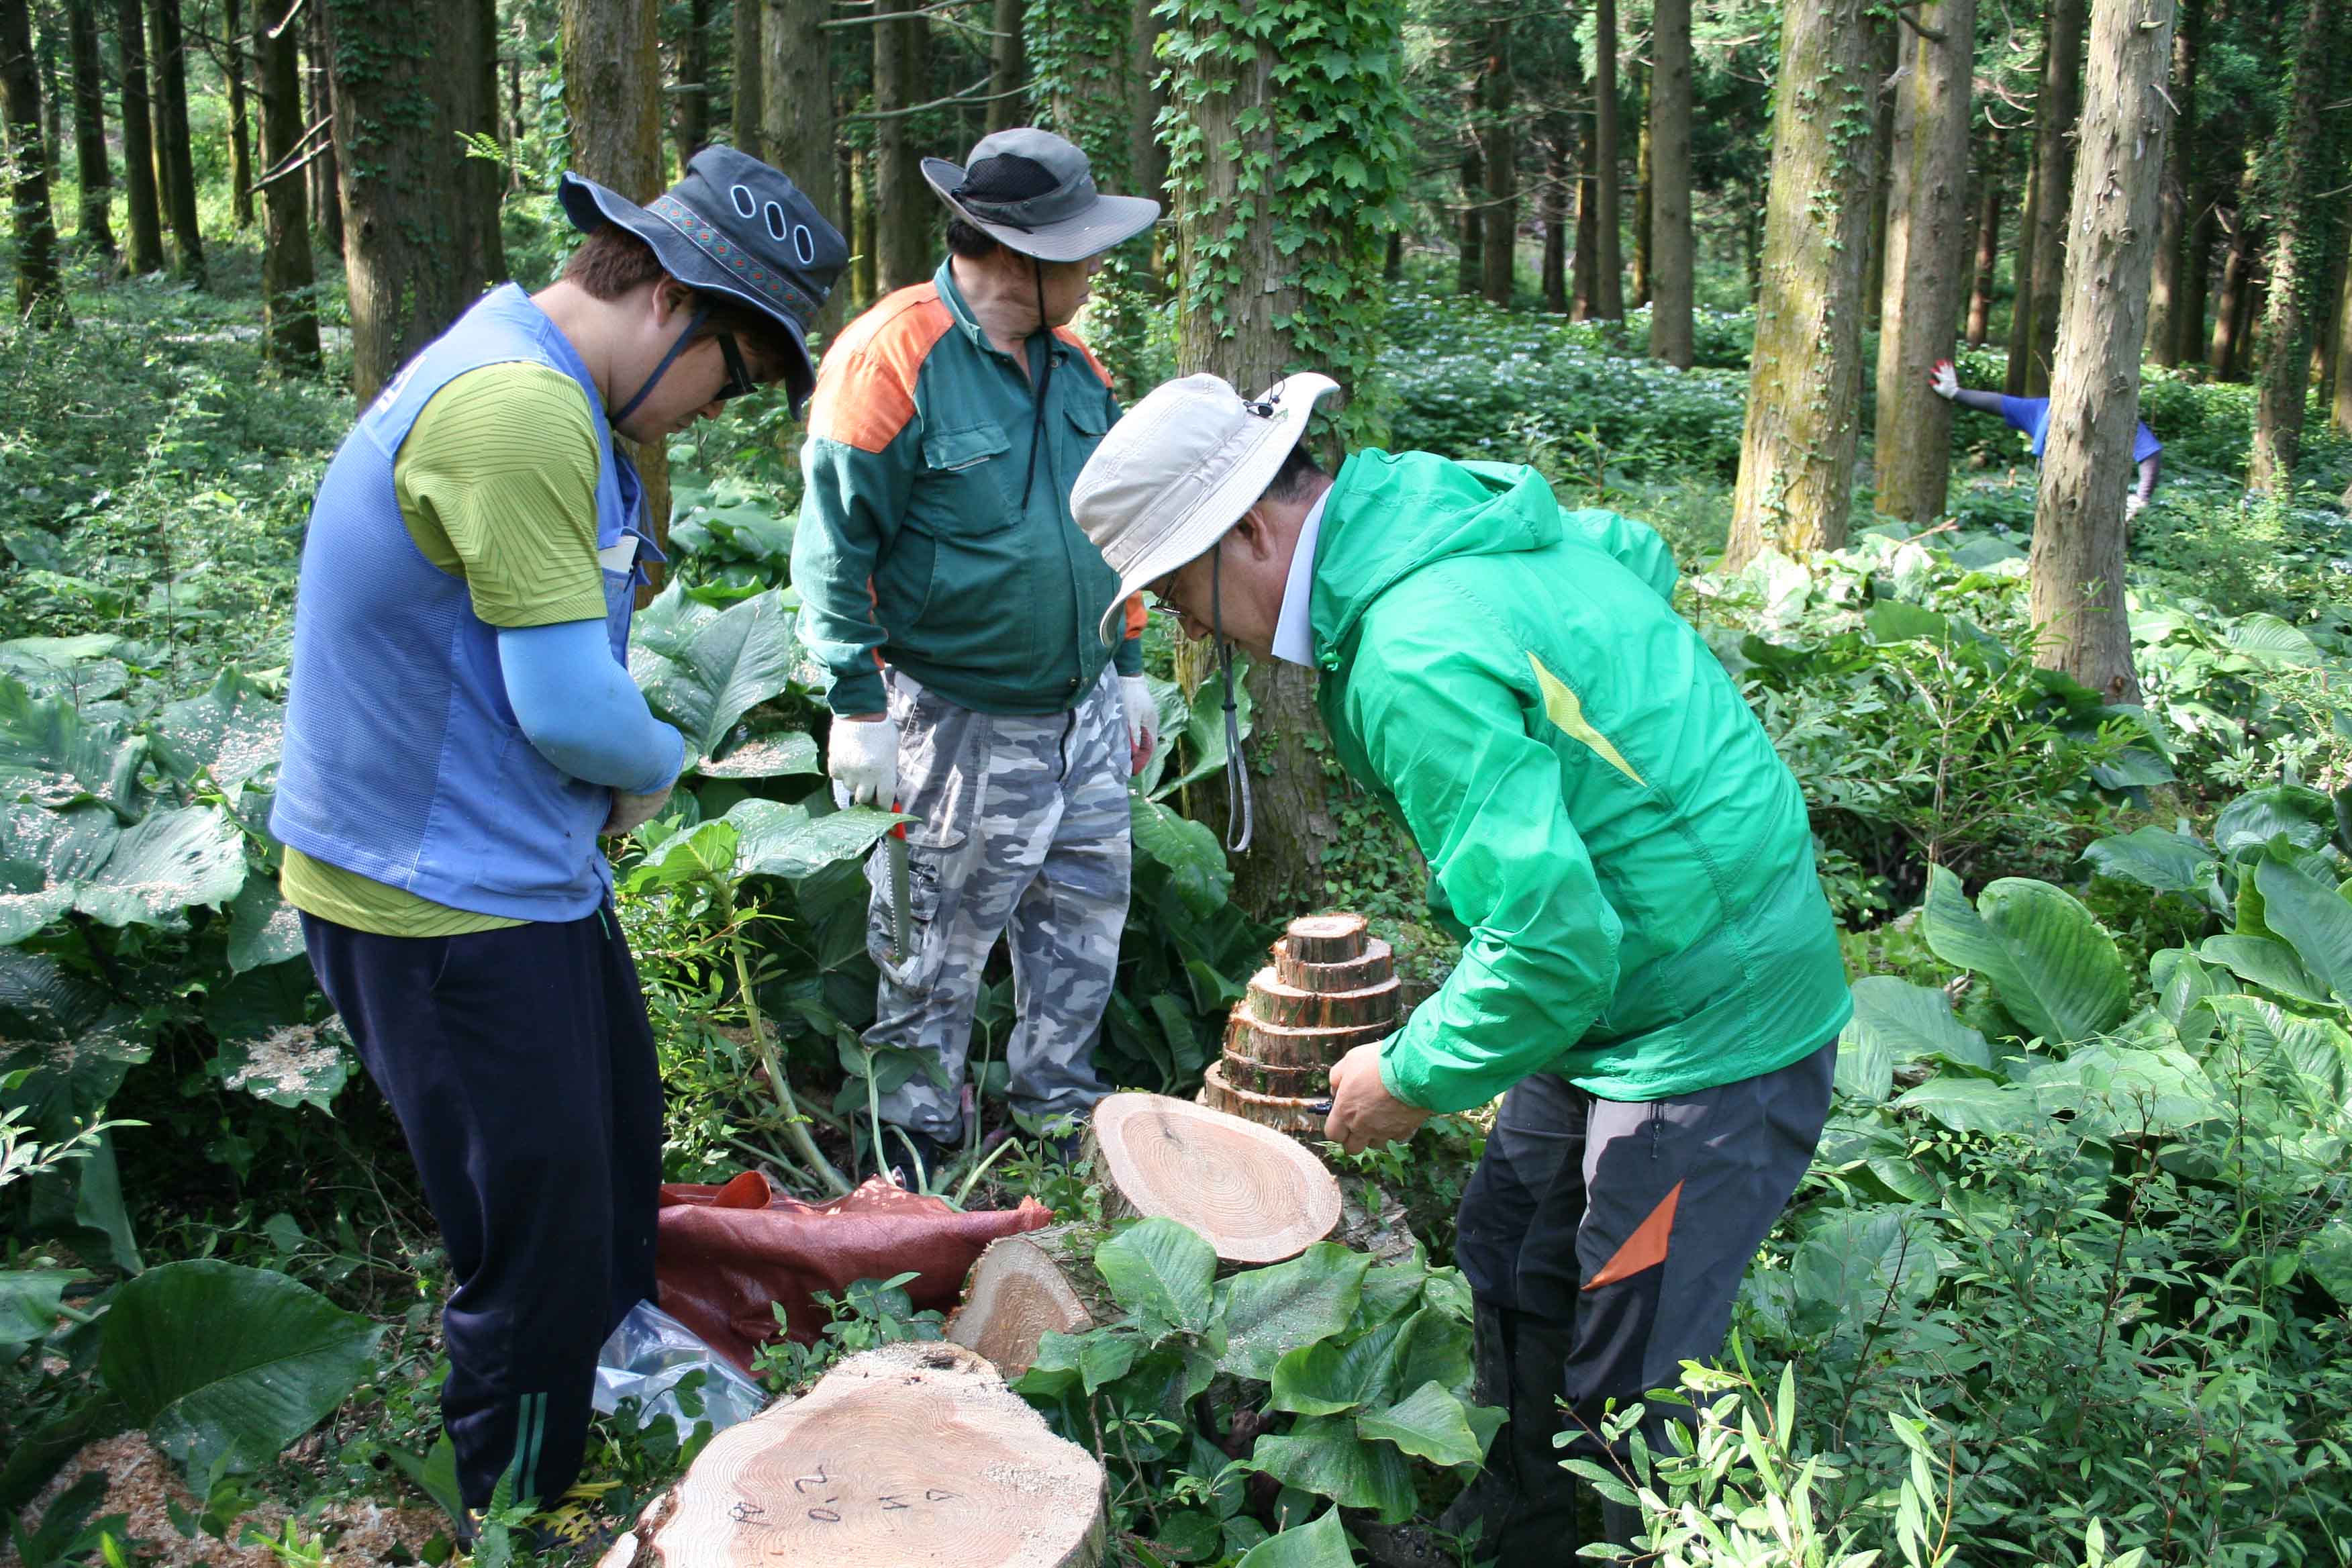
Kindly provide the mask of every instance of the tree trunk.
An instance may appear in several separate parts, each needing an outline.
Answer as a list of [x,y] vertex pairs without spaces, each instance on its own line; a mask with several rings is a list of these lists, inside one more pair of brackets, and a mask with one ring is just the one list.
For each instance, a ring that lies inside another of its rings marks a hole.
[[95,0],[67,0],[69,45],[71,50],[77,172],[80,194],[77,242],[80,247],[111,260],[117,253],[110,221],[111,178],[106,141],[102,66]]
[[35,50],[43,127],[42,145],[47,180],[53,188],[61,183],[64,140],[63,108],[65,95],[58,73],[58,16],[47,6],[41,6]]
[[675,130],[677,161],[681,174],[696,153],[709,142],[711,118],[710,0],[689,0],[684,32],[677,43],[678,78]]
[[2231,380],[2240,354],[2240,339],[2249,314],[2248,303],[2256,253],[2251,205],[2242,199],[2234,216],[2223,267],[2210,341],[2207,346],[2207,368],[2214,380]]
[[313,0],[304,7],[306,68],[306,127],[328,120],[325,146],[309,164],[309,205],[316,234],[321,245],[336,258],[342,259],[346,247],[340,153],[344,132],[334,108],[335,93],[331,47],[327,22],[327,0]]
[[1839,549],[1847,540],[1859,404],[1862,271],[1874,184],[1874,103],[1881,20],[1869,0],[1790,0],[1784,7],[1760,300],[1741,457],[1725,563],[1736,569],[1767,547],[1794,550]]
[[1596,318],[1599,312],[1600,265],[1600,228],[1597,213],[1593,116],[1587,114],[1579,116],[1575,189],[1575,236],[1570,265],[1570,319],[1580,321]]
[[1903,29],[1897,26],[1882,30],[1881,53],[1876,68],[1875,162],[1880,175],[1874,183],[1863,289],[1865,330],[1878,329],[1885,276],[1892,174],[1897,162],[1907,161],[1907,149],[1898,146],[1894,81],[1897,69]]
[[[468,262],[478,287],[507,279],[508,273],[501,224],[502,206],[509,184],[506,172],[496,162],[468,157],[464,165],[469,188],[467,200]],[[474,132],[495,142],[499,136],[499,23],[497,0],[466,0],[472,13],[471,100],[464,104],[464,116]]]
[[1967,279],[1969,228],[1966,195],[1976,0],[1929,0],[1917,14],[1921,31],[1899,30],[1908,70],[1900,70],[1894,145],[1903,157],[1887,180],[1890,212],[1876,393],[1875,485],[1879,512],[1916,522],[1930,522],[1946,510],[1950,468],[1951,405],[1929,388],[1930,369],[1953,352],[1955,329]]
[[2326,273],[2330,226],[2316,199],[2323,170],[2334,174],[2339,165],[2327,160],[2321,117],[2332,64],[2330,16],[2336,0],[2305,0],[2294,50],[2290,94],[2282,132],[2274,221],[2268,264],[2270,280],[2253,438],[2249,458],[2249,489],[2273,493],[2290,485],[2305,422],[2312,321],[2326,320],[2317,287]]
[[1980,348],[1986,341],[2000,247],[2002,190],[2006,176],[2007,132],[1997,132],[1990,137],[1979,174],[1977,234],[1972,282],[1968,310],[1966,339],[1969,347]]
[[[835,184],[838,165],[835,154],[835,88],[832,74],[832,35],[818,29],[831,11],[826,0],[764,0],[761,71],[764,119],[761,135],[771,162],[815,203]],[[839,312],[828,312],[828,321],[839,321]]]
[[164,62],[167,53],[160,40],[155,0],[144,0],[145,54],[148,64],[148,96],[150,144],[154,156],[159,210],[165,230],[170,231],[173,208],[173,184],[175,170],[167,153],[170,141]]
[[2033,234],[2032,338],[2026,371],[2027,396],[2047,395],[2051,383],[2051,366],[2066,278],[2067,221],[2075,173],[2075,136],[2081,104],[2078,79],[2082,68],[2084,19],[2088,0],[2050,0],[2050,44],[2037,115],[2040,204]]
[[732,0],[732,45],[730,83],[730,110],[733,143],[740,150],[764,161],[762,74],[764,55],[762,37],[764,0]]
[[1481,81],[1482,156],[1486,182],[1481,291],[1489,301],[1507,309],[1513,299],[1517,218],[1516,130],[1513,120],[1513,88],[1507,29],[1497,27],[1488,37]]
[[48,166],[38,64],[34,54],[29,6],[21,0],[0,0],[0,112],[5,112],[6,141],[11,154],[10,188],[13,233],[16,247],[16,319],[45,329],[72,325],[58,266],[58,243],[50,201]]
[[1025,79],[1023,31],[1024,0],[993,0],[992,29],[998,35],[991,40],[991,66],[986,125],[990,132],[1013,128],[1026,122],[1022,89]]
[[877,183],[874,158],[870,151],[853,153],[853,220],[856,232],[853,266],[855,289],[853,309],[861,311],[879,299],[879,284],[877,224],[875,207],[875,193]]
[[[2344,284],[2336,304],[2335,363],[2329,421],[2331,429],[2340,435],[2352,436],[2352,250],[2347,250]],[[2352,247],[2352,231],[2347,233],[2347,247]]]
[[2219,190],[2199,191],[2191,199],[2192,212],[2189,219],[2183,268],[2183,294],[2174,324],[2176,363],[2202,363],[2207,342],[2205,317],[2213,265],[2213,249],[2218,230]]
[[2021,212],[2012,258],[2012,291],[2011,312],[2007,339],[2007,360],[2003,390],[2008,395],[2023,396],[2032,346],[2032,234],[2037,224],[2041,204],[2040,164],[2029,147],[2026,196]]
[[2150,359],[2169,368],[2179,363],[2183,343],[2182,319],[2186,282],[2184,268],[2190,222],[2189,210],[2195,187],[2195,92],[2202,28],[2202,0],[2181,0],[2180,21],[2173,41],[2169,91],[2179,113],[2171,139],[2171,156],[2163,186],[2152,281],[2147,347]]
[[[938,205],[919,175],[921,148],[905,114],[894,112],[923,101],[928,83],[928,19],[907,15],[898,21],[882,21],[874,26],[874,101],[877,121],[874,206],[877,214],[879,289],[884,293],[925,281],[934,268],[932,236]],[[923,0],[877,0],[877,14],[919,12]]]
[[[565,106],[572,129],[571,167],[635,202],[648,203],[663,191],[661,87],[658,32],[660,0],[562,0],[561,14]],[[628,444],[645,490],[645,520],[658,546],[667,546],[669,492],[666,448],[658,442]],[[653,582],[640,588],[641,605],[660,586],[660,572],[655,568]]]
[[1652,280],[1654,292],[1650,349],[1652,356],[1686,370],[1693,363],[1694,238],[1690,201],[1691,172],[1691,0],[1658,0],[1654,16],[1654,66],[1649,119],[1652,131]]
[[1597,233],[1595,313],[1603,320],[1619,321],[1624,315],[1621,209],[1621,144],[1617,95],[1617,0],[1594,0],[1595,59],[1592,87],[1595,100],[1593,166]]
[[221,56],[228,97],[231,158],[233,219],[238,228],[251,227],[255,221],[252,184],[254,175],[249,138],[243,29],[239,0],[223,0],[225,39]]
[[128,268],[134,277],[155,272],[164,265],[161,235],[160,208],[151,137],[151,112],[146,76],[142,0],[117,0],[115,15],[122,77],[121,123],[124,155],[129,243]]
[[1456,293],[1469,295],[1480,292],[1484,272],[1484,222],[1485,178],[1483,160],[1475,140],[1459,162],[1459,175],[1464,205],[1460,218],[1456,279]]
[[2029,564],[2029,609],[2041,642],[2038,658],[2118,703],[2139,700],[2124,598],[2125,556],[2124,502],[2130,480],[2152,250],[2146,238],[2156,226],[2172,108],[2160,89],[2169,63],[2177,0],[2095,0],[2083,124],[2082,163],[2065,226],[2074,255],[2060,321],[2049,422]]
[[1573,175],[1570,138],[1573,133],[1563,119],[1556,116],[1548,121],[1543,139],[1546,164],[1542,213],[1544,235],[1540,283],[1545,310],[1564,315],[1568,310],[1567,258],[1572,224],[1568,194]]
[[[311,298],[315,281],[304,181],[299,174],[281,174],[263,188],[265,221],[262,284],[264,301],[263,351],[266,361],[284,371],[316,373],[320,362],[320,336]],[[265,172],[278,170],[292,160],[304,130],[299,83],[299,22],[291,7],[316,0],[257,0],[254,31]]]
[[1631,307],[1637,310],[1651,304],[1653,289],[1654,136],[1651,123],[1645,111],[1640,119],[1637,135],[1637,174],[1636,209],[1633,225],[1633,245],[1631,276]]
[[187,103],[185,54],[179,0],[152,0],[152,52],[158,87],[155,102],[161,112],[157,150],[161,164],[169,171],[165,190],[165,215],[173,234],[179,274],[202,289],[206,283],[206,266],[199,230]]
[[[1166,89],[1160,82],[1161,68],[1155,52],[1163,24],[1157,13],[1157,0],[1133,0],[1130,5],[1129,74],[1129,169],[1136,195],[1163,202],[1163,211],[1171,204],[1167,190],[1167,152],[1157,138],[1157,119],[1167,101]],[[1165,298],[1165,291],[1156,268],[1144,268],[1154,298]],[[1155,252],[1162,234],[1155,232]]]

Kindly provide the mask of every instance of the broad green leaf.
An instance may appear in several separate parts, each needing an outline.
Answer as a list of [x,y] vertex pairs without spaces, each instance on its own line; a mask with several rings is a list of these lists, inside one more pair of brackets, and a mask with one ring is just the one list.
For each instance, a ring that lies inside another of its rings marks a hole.
[[282,1274],[208,1258],[164,1263],[122,1284],[109,1312],[100,1366],[105,1381],[159,1446],[194,1475],[207,1475],[217,1461],[237,1469],[258,1468],[341,1405],[366,1372],[381,1329]]
[[2214,842],[2225,858],[2265,846],[2281,832],[2300,849],[2315,849],[2327,840],[2335,825],[2334,803],[2323,793],[2299,785],[2281,784],[2247,792],[2222,808],[2214,824]]
[[1473,1335],[1469,1321],[1440,1307],[1424,1306],[1402,1321],[1391,1361],[1390,1389],[1409,1390],[1431,1380],[1452,1391],[1467,1391],[1473,1377]]
[[102,924],[116,927],[137,924],[176,930],[184,928],[186,907],[197,905],[225,906],[243,888],[248,872],[240,829],[215,807],[201,806],[154,812],[121,836],[102,868],[79,886],[75,907]]
[[1157,1552],[1178,1562],[1195,1562],[1219,1555],[1224,1536],[1218,1517],[1202,1510],[1185,1509],[1165,1514],[1150,1543]]
[[283,745],[284,707],[233,668],[226,668],[205,695],[166,706],[153,729],[152,746],[155,758],[167,773],[185,783],[204,772],[221,786],[238,784],[277,763]]
[[1375,1509],[1384,1523],[1400,1522],[1412,1515],[1417,1503],[1410,1468],[1401,1450],[1387,1443],[1368,1443],[1357,1436],[1352,1420],[1344,1416],[1299,1417],[1288,1433],[1257,1437],[1251,1464],[1287,1486],[1328,1498],[1343,1507]]
[[1372,1268],[1364,1276],[1359,1307],[1360,1320],[1368,1328],[1386,1322],[1411,1308],[1419,1297],[1430,1274],[1421,1245],[1416,1241],[1412,1254],[1395,1262]]
[[1800,1306],[1816,1321],[1870,1319],[1892,1293],[1896,1301],[1922,1301],[1933,1289],[1938,1275],[1939,1257],[1932,1239],[1933,1227],[1922,1211],[1906,1205],[1832,1210],[1807,1230],[1790,1262],[1790,1278]]
[[861,805],[813,816],[806,806],[755,798],[739,802],[720,819],[732,826],[740,838],[734,868],[738,877],[765,875],[798,881],[835,863],[861,858],[896,825],[913,818]]
[[2220,995],[2206,1004],[2220,1023],[2221,1036],[2206,1052],[2225,1083],[2234,1083],[2249,1071],[2284,1094],[2290,1102],[2307,1111],[2332,1116],[2343,1104],[2347,1079],[2352,1079],[2352,1037],[2336,1021],[2300,1016],[2264,999],[2244,995]]
[[304,956],[305,945],[299,912],[283,900],[274,880],[267,876],[251,876],[229,907],[230,927],[226,952],[232,973],[237,973]]
[[1328,1510],[1306,1525],[1278,1532],[1252,1546],[1240,1559],[1236,1568],[1351,1568],[1355,1561],[1336,1508]]
[[2253,874],[2264,902],[2264,920],[2270,929],[2293,947],[2306,970],[2330,986],[2338,999],[2352,1005],[2352,902],[2295,867],[2268,856],[2255,866]]
[[137,774],[148,743],[144,737],[126,736],[121,724],[85,721],[75,700],[68,697],[35,698],[20,681],[0,676],[0,799],[16,799],[59,808],[94,798],[128,818],[136,788]]
[[2199,947],[2198,957],[2209,963],[2221,965],[2243,980],[2300,1001],[2325,1005],[2328,999],[2326,984],[2305,966],[2293,947],[2263,936],[2219,935],[2206,939]]
[[1296,1259],[1239,1274],[1217,1285],[1216,1294],[1226,1337],[1226,1348],[1219,1364],[1223,1372],[1261,1381],[1271,1379],[1277,1362],[1289,1351],[1342,1332],[1355,1313],[1370,1257],[1331,1242],[1317,1243]]
[[100,804],[86,803],[59,812],[26,803],[0,806],[0,945],[19,942],[72,908],[78,883],[102,867],[123,833],[115,812]]
[[22,1070],[29,1075],[0,1097],[0,1105],[23,1107],[39,1142],[62,1142],[95,1119],[119,1086],[129,1067],[148,1059],[152,1043],[131,1009],[113,1005],[105,992],[72,974],[54,960],[12,948],[0,948],[0,1078]]
[[1357,1434],[1367,1440],[1392,1442],[1407,1454],[1443,1467],[1475,1463],[1483,1458],[1483,1448],[1471,1426],[1464,1402],[1435,1382],[1424,1382],[1396,1405],[1357,1416]]
[[[1170,752],[1178,741],[1192,761],[1182,773],[1142,792],[1154,801],[1165,801],[1182,787],[1221,773],[1226,764],[1227,746],[1223,707],[1223,675],[1214,671],[1202,681],[1185,708],[1181,731],[1162,730],[1161,752]],[[1246,742],[1254,728],[1254,699],[1244,684],[1248,661],[1236,658],[1234,674],[1237,689],[1236,719],[1240,735]]]
[[2172,1026],[2184,1043],[2194,1047],[2210,1036],[2216,1021],[2212,1012],[2198,1005],[2221,989],[2197,955],[2185,949],[2169,949],[2158,952],[2150,960],[2150,978],[2158,992],[2158,1010]]
[[1200,1334],[1211,1324],[1213,1305],[1213,1286],[1216,1258],[1208,1242],[1177,1221],[1157,1216],[1140,1220],[1098,1247],[1094,1262],[1115,1299],[1147,1325]]
[[1945,994],[1938,988],[1916,986],[1895,976],[1874,974],[1853,983],[1853,1016],[1841,1035],[1836,1082],[1840,1091],[1865,1099],[1883,1100],[1891,1092],[1893,1069],[1923,1060],[1944,1059],[1980,1068],[1990,1068],[1990,1053],[1981,1035],[1958,1022]]
[[328,1016],[328,1004],[320,993],[307,961],[289,960],[211,984],[201,1011],[205,1025],[216,1040],[226,1042],[257,1037],[280,1029],[318,1022]]
[[2131,745],[2121,748],[2105,762],[2094,763],[2089,770],[2094,780],[2103,787],[2110,789],[2145,788],[2175,782],[2178,777],[2168,759],[2150,746]]
[[2102,838],[2092,843],[2082,856],[2097,873],[2114,879],[2132,882],[2159,892],[2193,893],[2202,889],[2216,860],[2211,851],[2193,836],[2156,827],[2150,824],[2127,834]]
[[2352,1306],[2352,1224],[2336,1215],[2305,1239],[2300,1248],[2300,1258],[2304,1268],[2320,1287],[2342,1304]]
[[[632,646],[630,669],[655,710],[683,731],[695,758],[710,757],[725,744],[733,727],[751,708],[788,689],[798,657],[792,616],[776,591],[771,590],[705,618],[675,612],[657,617],[646,609],[647,632],[643,647]],[[662,597],[679,591],[674,583]]]
[[1947,1074],[1933,1078],[1898,1097],[1892,1104],[1895,1110],[1916,1111],[1956,1130],[1994,1134],[2024,1131],[2042,1121],[2042,1115],[2032,1097],[2016,1088],[1983,1079]]
[[2132,985],[2114,940],[2074,897],[2046,883],[2026,879],[2004,879],[1990,883],[1971,908],[1956,876],[1941,867],[1932,867],[1921,927],[1931,949],[1946,961],[1975,971],[1990,980],[2001,1002],[2033,1034],[2060,1044],[2086,1039],[2113,1029],[2127,1012]]
[[10,1357],[23,1347],[45,1338],[55,1325],[64,1289],[83,1275],[72,1269],[19,1269],[0,1270],[0,1358]]
[[2178,1048],[2152,1050],[2097,1044],[2077,1050],[2064,1059],[2042,1063],[2029,1075],[2026,1087],[2048,1112],[2071,1111],[2075,1126],[2113,1134],[2171,1131],[2221,1113],[2221,1098],[2199,1064]]
[[1084,1391],[1089,1394],[1126,1375],[1133,1365],[1139,1343],[1133,1335],[1121,1331],[1107,1331],[1086,1335],[1079,1348],[1078,1368]]
[[1138,796],[1130,799],[1134,850],[1167,868],[1178,896],[1194,914],[1205,918],[1214,914],[1229,899],[1233,875],[1216,835],[1205,825],[1181,816],[1164,805]]
[[1276,1362],[1271,1381],[1273,1407],[1306,1415],[1334,1415],[1390,1403],[1395,1385],[1395,1352],[1408,1319],[1399,1319],[1382,1325],[1344,1344],[1327,1339],[1286,1353]]
[[720,778],[751,778],[817,773],[822,770],[814,737],[803,731],[782,731],[776,733],[752,736],[732,748],[724,758],[701,761],[698,771],[706,776]]
[[2315,668],[2325,663],[2325,657],[2307,634],[2273,614],[2258,611],[2241,616],[2226,633],[2226,642],[2234,650],[2267,667]]

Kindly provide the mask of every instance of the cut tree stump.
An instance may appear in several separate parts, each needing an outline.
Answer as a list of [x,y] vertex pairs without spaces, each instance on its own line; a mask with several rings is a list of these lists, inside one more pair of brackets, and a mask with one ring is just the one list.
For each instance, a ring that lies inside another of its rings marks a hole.
[[982,1355],[1011,1381],[1033,1365],[1039,1342],[1047,1331],[1076,1333],[1118,1320],[1123,1314],[1108,1296],[1092,1265],[1093,1252],[1107,1234],[1097,1227],[1066,1224],[999,1239],[983,1251],[966,1283],[962,1303],[947,1324],[946,1338]]
[[1090,1454],[1056,1436],[983,1359],[960,1345],[927,1341],[891,1345],[842,1361],[805,1395],[719,1433],[688,1470],[602,1558],[599,1568],[1099,1568],[1106,1552],[1106,1474]]
[[1320,987],[1341,991],[1350,991],[1377,984],[1394,975],[1392,950],[1386,941],[1367,938],[1361,955],[1347,962],[1329,963],[1309,963],[1294,955],[1287,939],[1276,942],[1270,950],[1277,982],[1286,986],[1307,989]]
[[1367,937],[1367,922],[1361,915],[1346,912],[1304,917],[1290,921],[1286,929],[1286,939],[1292,955],[1304,964],[1326,965],[1345,963],[1363,956]]
[[1320,1139],[1325,1115],[1307,1108],[1329,1095],[1329,1071],[1349,1050],[1389,1037],[1402,1023],[1401,992],[1388,943],[1369,939],[1362,917],[1342,911],[1293,920],[1272,949],[1274,964],[1256,973],[1229,1016],[1223,1058],[1204,1074],[1200,1103],[1287,1134]]
[[[1246,998],[1251,1015],[1269,1024],[1287,1027],[1335,1027],[1388,1025],[1397,1013],[1400,987],[1393,974],[1356,989],[1327,990],[1292,984],[1280,980],[1272,966],[1260,970],[1248,984]],[[1326,980],[1324,975],[1310,975],[1312,979]]]
[[1223,1260],[1248,1264],[1272,1263],[1291,1258],[1329,1235],[1340,1218],[1341,1197],[1336,1180],[1312,1153],[1279,1132],[1199,1104],[1159,1095],[1129,1092],[1109,1095],[1094,1110],[1090,1141],[1096,1169],[1108,1186],[1109,1208],[1176,1220],[1201,1235]]

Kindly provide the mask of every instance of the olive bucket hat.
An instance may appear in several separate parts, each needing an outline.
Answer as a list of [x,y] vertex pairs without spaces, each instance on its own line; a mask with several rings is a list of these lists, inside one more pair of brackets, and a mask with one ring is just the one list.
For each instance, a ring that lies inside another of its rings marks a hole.
[[648,243],[667,273],[692,289],[735,299],[782,325],[798,354],[787,363],[784,377],[795,415],[814,387],[815,372],[806,336],[848,258],[845,239],[785,174],[733,147],[715,143],[694,155],[682,180],[645,206],[601,184],[567,171],[557,193],[568,218],[583,232],[614,222]]
[[991,133],[973,146],[964,167],[940,158],[924,158],[920,167],[927,182],[951,210],[1011,249],[1043,261],[1067,262],[1092,257],[1149,229],[1160,217],[1160,204],[1146,198],[1108,195],[1097,191],[1086,153],[1063,137],[1037,128],[1023,127]]

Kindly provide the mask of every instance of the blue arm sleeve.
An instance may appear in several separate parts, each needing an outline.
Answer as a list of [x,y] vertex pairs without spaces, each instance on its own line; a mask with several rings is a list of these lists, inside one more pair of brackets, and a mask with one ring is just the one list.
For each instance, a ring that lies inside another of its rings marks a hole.
[[676,778],[685,763],[685,740],[676,728],[655,718],[626,670],[614,658],[604,621],[582,619],[530,627],[500,629],[498,639],[505,689],[517,721],[534,749],[557,768],[575,778],[635,795],[655,794]]

